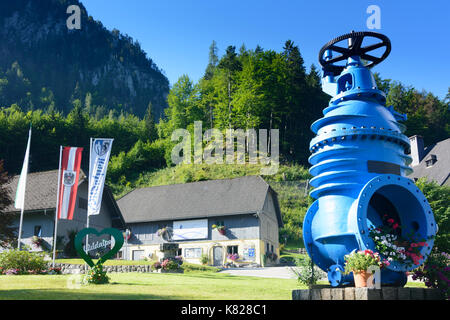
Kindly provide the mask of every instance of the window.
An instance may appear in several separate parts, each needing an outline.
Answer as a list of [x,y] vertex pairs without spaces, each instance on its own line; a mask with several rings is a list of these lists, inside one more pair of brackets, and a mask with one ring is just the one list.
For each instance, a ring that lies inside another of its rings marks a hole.
[[271,252],[274,252],[274,247],[275,246],[271,245]]
[[200,248],[185,248],[184,251],[184,257],[187,258],[200,258],[202,253],[202,249]]
[[426,167],[430,167],[434,165],[434,164],[437,160],[437,159],[436,155],[432,154],[431,154],[429,158],[425,161],[426,165]]
[[180,247],[177,251],[176,255],[178,256],[182,256],[182,250]]
[[41,237],[42,233],[42,227],[38,225],[36,226],[34,226],[34,236]]
[[266,243],[266,252],[270,252],[269,249],[269,243]]
[[80,197],[79,196],[78,205],[78,206],[80,209],[87,210],[87,199]]
[[227,246],[227,254],[238,254],[238,247],[237,245],[235,246]]

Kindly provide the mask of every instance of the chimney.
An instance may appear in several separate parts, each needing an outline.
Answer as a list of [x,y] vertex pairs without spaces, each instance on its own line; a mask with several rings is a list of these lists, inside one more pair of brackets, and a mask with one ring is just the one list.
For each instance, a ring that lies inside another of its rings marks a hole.
[[412,157],[412,161],[411,166],[415,166],[418,165],[423,158],[424,154],[424,146],[423,137],[419,135],[415,135],[410,137],[409,137],[411,149],[411,153],[410,156]]

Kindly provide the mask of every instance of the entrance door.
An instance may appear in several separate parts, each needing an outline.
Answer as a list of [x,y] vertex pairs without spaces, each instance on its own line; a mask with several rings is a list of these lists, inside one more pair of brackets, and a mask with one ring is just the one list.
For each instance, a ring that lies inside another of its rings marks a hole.
[[213,262],[214,266],[221,266],[223,263],[223,248],[219,246],[217,246],[213,248]]

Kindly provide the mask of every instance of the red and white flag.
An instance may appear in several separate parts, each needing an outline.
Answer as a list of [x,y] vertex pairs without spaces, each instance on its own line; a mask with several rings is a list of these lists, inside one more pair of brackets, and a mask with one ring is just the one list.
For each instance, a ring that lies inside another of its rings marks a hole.
[[61,155],[58,181],[59,191],[58,193],[57,214],[58,219],[67,219],[72,220],[76,201],[80,167],[83,148],[73,147],[64,147]]

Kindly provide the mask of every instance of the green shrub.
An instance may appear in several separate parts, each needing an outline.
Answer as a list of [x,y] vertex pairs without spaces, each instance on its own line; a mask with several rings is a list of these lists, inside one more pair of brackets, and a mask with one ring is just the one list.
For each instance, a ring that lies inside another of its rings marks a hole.
[[433,211],[434,216],[439,229],[435,237],[434,244],[434,252],[450,252],[450,186],[440,186],[434,182],[429,182],[424,178],[420,178],[416,183],[416,184],[426,197]]
[[97,264],[89,270],[85,277],[85,281],[88,283],[93,284],[104,284],[109,283],[109,278],[106,273],[106,271],[103,271],[103,265],[101,264]]
[[216,272],[220,271],[220,269],[212,266],[202,265],[191,263],[187,263],[185,261],[181,267],[184,271],[185,272]]
[[203,265],[207,265],[209,261],[209,258],[207,254],[202,254],[200,260],[201,264]]
[[161,264],[162,269],[165,270],[178,270],[180,267],[180,265],[176,262],[170,259],[165,259]]
[[0,268],[3,270],[17,270],[17,274],[39,273],[47,268],[47,264],[44,258],[45,253],[40,252],[36,252],[22,251],[15,249],[11,250],[3,251],[0,255]]
[[152,270],[157,270],[162,268],[161,263],[162,262],[157,261],[155,262],[151,265]]
[[298,282],[309,287],[315,285],[321,276],[321,271],[317,266],[311,264],[311,259],[307,256],[299,257],[295,259],[296,268],[291,268],[292,273],[293,271],[297,277]]

